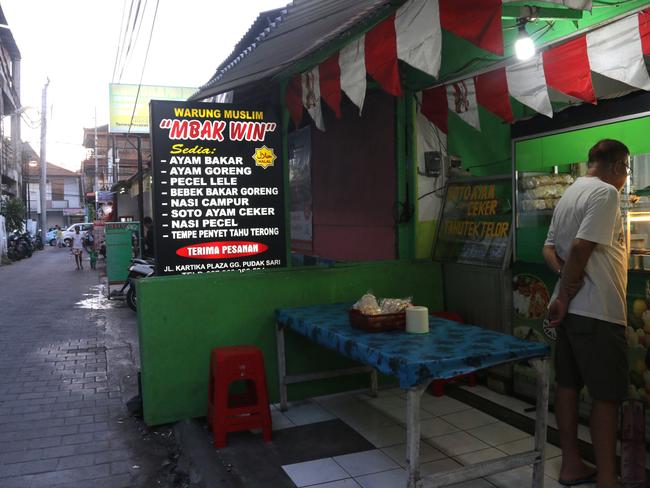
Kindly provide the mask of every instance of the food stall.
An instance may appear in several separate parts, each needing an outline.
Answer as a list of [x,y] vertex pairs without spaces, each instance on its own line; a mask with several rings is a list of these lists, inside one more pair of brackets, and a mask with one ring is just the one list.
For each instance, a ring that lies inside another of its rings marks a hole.
[[[629,398],[644,401],[647,407],[650,396],[650,374],[644,361],[650,342],[650,233],[650,154],[650,148],[647,137],[650,120],[647,112],[629,114],[619,117],[607,118],[607,112],[620,103],[614,102],[592,118],[604,117],[587,124],[565,127],[540,133],[535,133],[513,139],[513,166],[515,211],[513,215],[514,237],[512,280],[513,320],[513,332],[516,336],[546,343],[553,349],[555,342],[554,330],[545,326],[545,312],[557,278],[545,265],[541,253],[555,205],[565,190],[574,180],[587,172],[586,155],[591,146],[600,139],[608,137],[620,139],[630,148],[632,172],[621,194],[621,207],[629,257],[627,302],[628,306],[628,327],[626,331],[628,345],[629,377]],[[518,364],[514,369],[513,387],[515,394],[530,398],[534,397],[534,374],[531,369]],[[580,412],[585,418],[590,410],[590,398],[585,387],[580,394]],[[650,433],[650,429],[646,429],[646,438]],[[575,110],[576,119],[581,114]]]

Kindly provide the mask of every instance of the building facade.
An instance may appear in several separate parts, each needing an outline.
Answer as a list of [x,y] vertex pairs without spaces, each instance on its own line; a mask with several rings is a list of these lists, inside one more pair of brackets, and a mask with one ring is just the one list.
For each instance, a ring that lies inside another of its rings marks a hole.
[[[71,171],[51,163],[47,163],[46,197],[47,229],[57,225],[64,228],[74,223],[85,221],[85,211],[81,189],[81,173]],[[29,182],[26,203],[27,211],[31,219],[39,220],[41,212],[39,185],[40,166],[35,161],[33,165],[27,164],[25,178]]]

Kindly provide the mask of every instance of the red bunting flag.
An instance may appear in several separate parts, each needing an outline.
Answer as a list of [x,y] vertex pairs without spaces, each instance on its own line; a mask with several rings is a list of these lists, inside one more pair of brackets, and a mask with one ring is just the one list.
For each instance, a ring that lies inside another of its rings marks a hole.
[[301,74],[296,74],[290,79],[285,92],[285,103],[296,128],[300,125],[302,118],[303,111],[302,98],[302,78]]
[[440,20],[442,28],[471,42],[481,48],[500,56],[504,55],[502,24],[501,20],[502,12],[502,0],[439,0]]
[[640,12],[638,15],[639,25],[639,31],[641,39],[642,47],[642,51],[645,56],[650,56],[650,8]]
[[365,58],[366,72],[381,85],[384,91],[394,96],[401,96],[402,92],[400,83],[397,56],[396,34],[395,27],[395,15],[393,14],[365,34]]
[[514,122],[514,118],[511,106],[505,68],[499,68],[499,69],[477,76],[475,80],[477,100],[478,104],[499,117],[506,122],[510,123]]
[[548,86],[560,92],[570,96],[594,104],[598,103],[594,92],[588,55],[586,37],[582,36],[543,52],[543,63],[545,76]]
[[420,112],[430,121],[445,133],[448,133],[448,105],[447,92],[445,86],[439,86],[434,88],[422,91],[422,102]]
[[337,118],[341,118],[341,111],[340,107],[341,97],[341,72],[339,64],[339,56],[338,52],[319,65],[320,91],[321,96],[326,103],[334,112]]

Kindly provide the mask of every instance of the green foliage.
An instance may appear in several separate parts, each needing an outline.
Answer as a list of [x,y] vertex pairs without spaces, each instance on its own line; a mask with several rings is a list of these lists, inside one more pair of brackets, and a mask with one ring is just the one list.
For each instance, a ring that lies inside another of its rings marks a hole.
[[89,219],[89,222],[94,222],[96,219],[96,212],[94,204],[89,204],[85,207],[87,207]]
[[12,232],[15,230],[21,230],[23,227],[26,209],[24,203],[20,200],[16,198],[8,198],[1,201],[0,212],[5,218],[5,224],[7,232]]

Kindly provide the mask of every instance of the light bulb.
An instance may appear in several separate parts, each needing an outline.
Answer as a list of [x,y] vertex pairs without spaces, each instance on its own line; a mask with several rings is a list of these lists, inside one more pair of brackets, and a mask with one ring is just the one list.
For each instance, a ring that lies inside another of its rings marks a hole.
[[526,60],[530,59],[535,55],[536,49],[533,41],[528,35],[523,27],[522,27],[518,38],[515,43],[515,53],[516,57],[520,60]]

